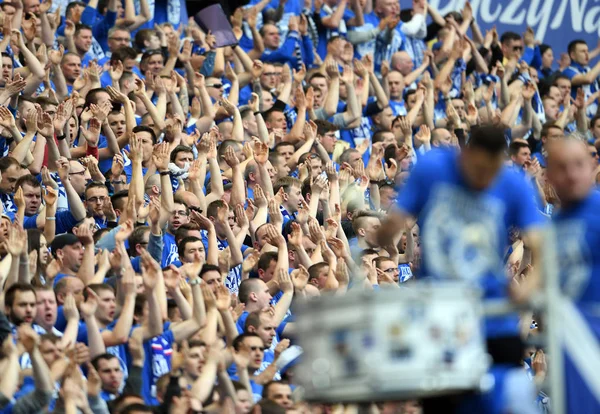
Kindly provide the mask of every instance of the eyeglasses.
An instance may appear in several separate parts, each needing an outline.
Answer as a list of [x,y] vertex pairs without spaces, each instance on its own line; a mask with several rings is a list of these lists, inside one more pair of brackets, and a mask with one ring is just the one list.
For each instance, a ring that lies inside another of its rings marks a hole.
[[109,198],[105,196],[100,196],[102,197],[92,197],[87,200],[90,203],[95,203],[99,202],[102,203]]
[[69,174],[70,176],[74,175],[78,175],[82,176],[85,175],[86,170],[83,170],[79,172],[70,172]]
[[598,152],[590,152],[590,154],[592,157],[596,157],[598,156]]
[[212,87],[218,89],[222,88],[223,86],[223,84],[219,84],[221,83],[217,84],[207,84],[206,87]]
[[185,211],[182,210],[178,211],[173,211],[173,216],[186,216],[189,214]]
[[277,72],[266,72],[262,74],[265,76],[278,76],[281,74]]

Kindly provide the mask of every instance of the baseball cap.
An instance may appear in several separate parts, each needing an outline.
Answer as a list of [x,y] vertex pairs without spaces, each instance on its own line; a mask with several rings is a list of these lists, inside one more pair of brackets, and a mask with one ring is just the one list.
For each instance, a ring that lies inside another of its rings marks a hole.
[[54,252],[59,249],[63,249],[66,246],[70,246],[75,244],[79,241],[78,237],[73,234],[67,233],[61,234],[56,236],[52,242],[50,246],[51,250]]

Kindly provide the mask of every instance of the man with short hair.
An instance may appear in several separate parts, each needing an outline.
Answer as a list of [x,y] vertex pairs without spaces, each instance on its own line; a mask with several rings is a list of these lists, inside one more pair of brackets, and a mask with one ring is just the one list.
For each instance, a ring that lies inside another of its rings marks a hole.
[[273,188],[274,194],[278,193],[280,189],[283,189],[283,200],[280,208],[283,219],[283,227],[289,220],[294,219],[299,208],[302,197],[302,183],[299,179],[292,177],[282,177],[277,180]]
[[[419,271],[435,280],[463,280],[481,287],[485,298],[505,298],[520,302],[527,301],[539,286],[539,274],[534,270],[517,287],[506,277],[503,260],[507,245],[509,227],[520,229],[532,253],[532,261],[537,262],[541,253],[541,238],[537,228],[543,222],[536,205],[533,190],[522,174],[505,165],[506,140],[503,127],[483,125],[471,129],[469,144],[458,155],[453,151],[432,151],[420,160],[413,170],[397,201],[398,210],[390,211],[379,232],[378,245],[385,246],[394,243],[410,217],[419,218],[422,248],[425,253]],[[499,358],[496,349],[504,350],[507,346],[514,347],[514,355],[503,360],[510,371],[521,373],[522,347],[519,330],[519,315],[515,313],[496,317],[485,317],[485,332],[492,357]],[[518,387],[535,399],[534,387],[528,388],[527,380],[517,376],[508,376],[504,387]],[[432,412],[447,412],[448,401],[443,398],[424,402]],[[523,404],[503,395],[502,411],[508,411],[508,404]]]
[[262,394],[263,398],[274,402],[287,409],[292,409],[294,405],[291,388],[289,384],[279,381],[271,381],[264,386]]
[[[574,309],[564,316],[564,326],[572,325],[573,315],[582,327],[589,329],[589,334],[598,338],[598,331],[594,328],[598,322],[598,315],[593,311],[600,302],[598,283],[600,276],[600,251],[598,247],[599,224],[597,213],[600,209],[600,195],[594,187],[595,166],[589,160],[589,155],[585,143],[577,139],[563,138],[549,143],[548,148],[546,178],[553,187],[561,203],[561,207],[552,217],[554,243],[558,268],[556,272],[560,278],[559,284],[564,295],[573,302],[567,309]],[[600,404],[595,396],[583,384],[581,365],[575,363],[573,358],[565,358],[566,413],[597,412],[600,408]]]
[[2,201],[4,213],[16,213],[17,209],[16,205],[14,203],[14,194],[16,187],[16,183],[21,175],[21,167],[18,161],[11,157],[0,157],[0,200]]
[[73,42],[75,46],[75,50],[71,50],[68,52],[73,52],[77,54],[81,59],[81,64],[83,67],[87,67],[93,57],[91,53],[89,53],[92,45],[93,40],[92,27],[84,24],[77,24],[75,30],[73,37]]
[[[589,66],[590,56],[588,46],[584,40],[577,39],[569,43],[568,48],[568,53],[572,64],[561,73],[565,74],[571,81],[572,86],[571,95],[575,100],[579,88],[583,88],[585,101],[589,100],[591,95],[600,90],[599,78],[600,74],[600,61],[595,64],[593,68]],[[587,106],[586,115],[590,118],[596,115],[598,107],[597,99]]]
[[31,325],[35,318],[37,309],[35,288],[32,285],[18,282],[10,286],[5,292],[4,305],[4,311],[9,321],[13,327],[17,327],[23,324]]
[[123,384],[124,374],[118,359],[115,355],[107,353],[98,356],[92,360],[92,364],[96,370],[100,378],[101,384],[101,397],[106,401],[110,401],[117,395],[120,393],[122,384]]
[[216,290],[218,286],[222,284],[222,279],[219,267],[215,265],[208,264],[204,264],[199,274],[200,278],[204,281],[214,294],[216,294]]
[[564,136],[564,132],[562,128],[554,123],[550,122],[544,124],[541,131],[541,137],[542,147],[541,151],[533,154],[533,157],[537,158],[539,162],[541,167],[546,168],[546,161],[547,151],[546,146],[551,142]]
[[371,249],[379,246],[377,236],[379,230],[381,226],[380,214],[369,210],[361,210],[353,215],[352,221],[352,225],[356,238],[350,241],[350,246],[353,256],[356,257],[362,250],[367,248]]
[[97,229],[106,228],[108,223],[107,216],[106,218],[105,210],[110,201],[108,189],[103,183],[97,182],[92,182],[86,186],[84,194],[85,199],[84,204],[89,215],[93,216]]
[[509,154],[512,162],[514,166],[521,168],[525,168],[525,164],[531,161],[531,151],[526,141],[518,140],[514,140],[509,146]]

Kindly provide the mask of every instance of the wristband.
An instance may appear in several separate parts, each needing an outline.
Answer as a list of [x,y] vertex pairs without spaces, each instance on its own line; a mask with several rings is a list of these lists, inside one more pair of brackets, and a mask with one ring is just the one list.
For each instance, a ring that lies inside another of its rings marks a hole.
[[124,184],[124,181],[122,180],[111,180],[110,183],[115,184]]
[[57,217],[53,216],[51,217],[46,217],[46,220],[52,220],[50,221],[54,220],[55,222],[56,218]]
[[170,172],[168,171],[162,171],[164,172],[159,172],[160,176],[166,176],[170,174]]
[[57,140],[64,140],[66,138],[66,134],[64,135],[57,136]]
[[188,283],[190,286],[194,286],[198,285],[202,283],[202,279],[199,277],[188,282]]
[[253,112],[253,113],[255,116],[259,114],[261,114],[261,112],[259,111],[255,111],[257,112]]

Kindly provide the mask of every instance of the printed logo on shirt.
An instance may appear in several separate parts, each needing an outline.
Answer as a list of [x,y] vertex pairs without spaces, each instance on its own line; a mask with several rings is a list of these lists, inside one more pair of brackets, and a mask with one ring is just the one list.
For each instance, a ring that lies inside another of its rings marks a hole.
[[558,262],[561,287],[563,293],[573,299],[578,299],[587,284],[591,274],[591,269],[588,264],[591,253],[585,241],[586,226],[584,222],[580,220],[568,220],[555,224],[556,248],[556,254],[559,259]]
[[442,184],[433,191],[428,205],[431,209],[423,225],[423,243],[428,247],[428,251],[424,258],[426,265],[434,275],[443,275],[450,278],[474,281],[481,276],[491,272],[502,276],[502,259],[498,254],[499,230],[498,226],[504,221],[504,207],[500,202],[488,197],[471,194],[455,186]]

